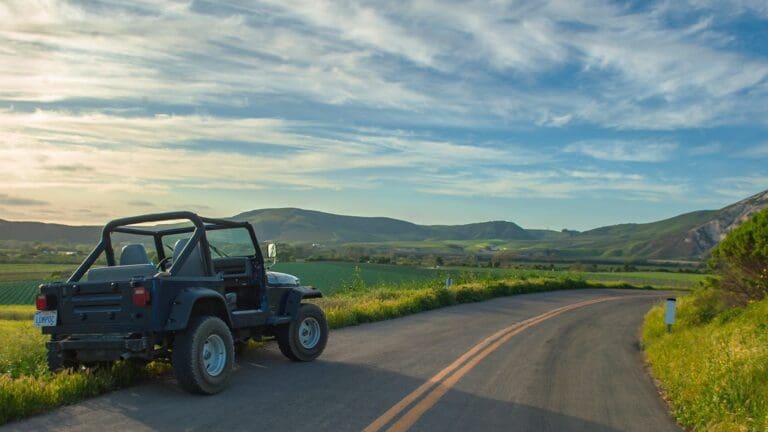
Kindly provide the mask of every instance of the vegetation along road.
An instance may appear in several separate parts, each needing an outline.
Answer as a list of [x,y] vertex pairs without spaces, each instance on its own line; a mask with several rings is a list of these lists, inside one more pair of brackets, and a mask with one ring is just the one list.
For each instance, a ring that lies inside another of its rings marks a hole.
[[326,353],[317,362],[302,364],[287,362],[272,345],[243,354],[229,390],[214,397],[192,396],[180,390],[171,379],[150,382],[108,394],[6,426],[0,430],[251,430],[256,424],[260,429],[285,430],[364,430],[368,431],[439,430],[514,430],[667,431],[678,430],[644,368],[638,333],[644,315],[665,293],[638,290],[588,289],[520,295],[440,309],[392,320],[341,329],[332,332]]

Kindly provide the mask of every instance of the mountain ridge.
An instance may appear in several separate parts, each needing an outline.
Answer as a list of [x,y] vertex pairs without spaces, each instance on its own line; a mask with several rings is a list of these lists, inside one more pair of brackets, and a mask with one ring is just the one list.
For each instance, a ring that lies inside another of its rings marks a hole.
[[[395,218],[341,215],[293,207],[260,209],[243,212],[228,219],[251,221],[261,240],[303,243],[342,244],[358,243],[379,244],[460,241],[467,242],[492,240],[524,257],[549,256],[597,258],[686,259],[703,259],[724,236],[755,213],[768,207],[768,189],[718,210],[700,210],[649,223],[631,223],[611,225],[580,232],[525,229],[513,222],[498,220],[457,225],[421,225]],[[74,226],[36,222],[17,222],[0,219],[0,240],[41,242],[96,243],[101,226]]]

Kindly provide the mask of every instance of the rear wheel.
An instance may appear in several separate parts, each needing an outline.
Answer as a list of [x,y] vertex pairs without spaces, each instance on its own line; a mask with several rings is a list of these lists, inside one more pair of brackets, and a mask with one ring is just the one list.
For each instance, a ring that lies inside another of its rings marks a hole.
[[204,394],[216,394],[225,388],[234,364],[234,345],[232,335],[228,327],[220,318],[213,316],[200,316],[191,320],[186,331],[177,335],[174,343],[172,355],[172,362],[177,379],[181,387],[190,392]]
[[276,335],[278,345],[282,353],[288,358],[294,361],[311,361],[317,358],[323,351],[326,345],[328,336],[328,328],[326,318],[322,310],[314,304],[302,304],[294,320],[277,328]]

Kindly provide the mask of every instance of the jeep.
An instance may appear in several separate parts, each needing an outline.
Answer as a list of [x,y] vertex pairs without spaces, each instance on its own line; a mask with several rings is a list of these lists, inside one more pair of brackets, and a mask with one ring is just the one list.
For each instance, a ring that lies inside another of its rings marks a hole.
[[[321,291],[301,285],[297,277],[268,270],[252,225],[246,222],[201,217],[192,212],[182,211],[124,218],[111,221],[103,228],[100,242],[67,281],[43,284],[36,299],[35,325],[51,336],[47,346],[50,371],[109,363],[119,360],[146,362],[158,359],[170,359],[179,385],[187,391],[204,394],[214,394],[224,389],[233,369],[235,354],[249,339],[276,338],[280,351],[292,361],[312,361],[321,354],[327,344],[328,328],[325,315],[317,305],[302,301],[322,297]],[[269,246],[270,259],[276,255],[274,245]],[[115,246],[122,245],[120,256],[116,257]],[[154,263],[147,251],[147,245],[153,253]],[[126,243],[127,238],[140,240]]]

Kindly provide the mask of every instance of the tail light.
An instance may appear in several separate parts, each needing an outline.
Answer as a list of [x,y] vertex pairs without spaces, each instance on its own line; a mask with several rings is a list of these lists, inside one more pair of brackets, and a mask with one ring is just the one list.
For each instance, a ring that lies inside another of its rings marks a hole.
[[39,311],[45,311],[49,308],[47,295],[41,294],[36,297],[36,309]]
[[138,286],[133,288],[133,297],[132,295],[133,304],[138,307],[146,307],[150,302],[150,294],[149,290],[142,286]]

